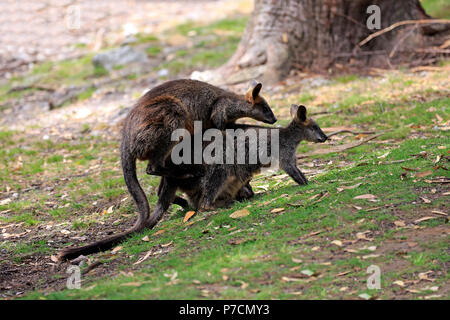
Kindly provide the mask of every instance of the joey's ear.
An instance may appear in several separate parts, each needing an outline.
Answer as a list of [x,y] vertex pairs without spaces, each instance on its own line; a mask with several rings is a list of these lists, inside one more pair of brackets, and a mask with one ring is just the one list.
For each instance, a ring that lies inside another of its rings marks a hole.
[[298,111],[299,106],[295,104],[292,104],[290,110],[290,114],[292,118],[295,118],[297,114],[297,109]]
[[297,118],[303,122],[306,121],[306,115],[307,111],[305,106],[301,105],[298,107],[297,114]]
[[251,80],[249,88],[246,94],[246,97],[248,101],[255,100],[258,96],[261,90],[262,86],[262,84],[254,80]]

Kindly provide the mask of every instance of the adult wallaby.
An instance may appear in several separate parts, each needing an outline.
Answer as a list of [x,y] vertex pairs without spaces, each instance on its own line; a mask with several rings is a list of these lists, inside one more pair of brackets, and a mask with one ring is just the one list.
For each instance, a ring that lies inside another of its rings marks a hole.
[[149,206],[147,198],[139,183],[136,173],[136,160],[149,161],[147,173],[178,178],[184,178],[201,175],[196,173],[180,172],[179,167],[173,170],[163,167],[173,147],[177,142],[171,140],[171,135],[175,129],[186,129],[193,135],[194,121],[202,121],[203,128],[217,128],[222,130],[240,118],[248,117],[271,124],[276,122],[276,118],[264,98],[260,96],[262,84],[253,82],[250,88],[245,95],[238,95],[201,81],[182,79],[166,82],[152,89],[142,96],[128,114],[125,120],[121,148],[121,162],[126,185],[138,207],[139,215],[135,224],[131,229],[110,237],[82,247],[64,249],[59,255],[59,260],[72,259],[82,254],[84,255],[109,249],[133,232],[139,231],[149,226]]
[[[153,225],[157,223],[172,202],[184,206],[188,204],[195,209],[210,209],[220,207],[229,203],[230,201],[244,199],[252,196],[253,192],[242,193],[254,174],[258,173],[262,167],[267,167],[271,164],[263,164],[259,160],[253,164],[248,163],[242,164],[221,164],[205,165],[205,176],[186,179],[177,179],[169,177],[161,181],[158,192],[159,199],[155,210],[150,218],[150,223]],[[279,166],[287,173],[300,185],[307,184],[307,179],[297,167],[296,162],[296,150],[299,143],[303,140],[314,142],[324,142],[328,139],[315,121],[307,117],[305,106],[292,105],[290,110],[293,119],[289,125],[282,129],[247,125],[234,125],[233,128],[243,130],[240,134],[248,136],[248,130],[255,130],[257,133],[267,134],[267,142],[268,154],[272,153],[270,140],[272,136],[271,130],[279,130]],[[187,194],[189,202],[175,195],[178,189]],[[246,141],[245,148],[248,156],[250,142]]]

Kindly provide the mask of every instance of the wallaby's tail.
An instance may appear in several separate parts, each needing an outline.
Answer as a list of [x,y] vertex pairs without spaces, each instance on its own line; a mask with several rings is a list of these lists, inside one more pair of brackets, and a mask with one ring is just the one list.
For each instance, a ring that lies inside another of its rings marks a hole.
[[121,158],[122,166],[125,182],[129,191],[136,203],[139,211],[139,216],[135,224],[131,229],[85,246],[74,248],[67,248],[60,252],[58,256],[58,260],[71,260],[81,255],[86,255],[107,250],[111,248],[122,241],[132,233],[139,231],[145,228],[149,215],[150,210],[147,198],[137,179],[136,170],[136,159],[130,152],[126,143],[127,142],[122,141],[121,150]]

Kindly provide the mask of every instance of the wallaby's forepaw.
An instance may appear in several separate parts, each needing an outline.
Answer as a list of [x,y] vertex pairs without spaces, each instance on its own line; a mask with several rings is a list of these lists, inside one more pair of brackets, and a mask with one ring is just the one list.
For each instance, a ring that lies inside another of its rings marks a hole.
[[306,179],[301,179],[303,180],[298,183],[301,185],[307,185],[308,184],[308,180],[305,178]]
[[246,185],[239,190],[236,196],[236,199],[239,201],[243,201],[252,198],[254,195],[254,193],[250,185]]
[[214,205],[210,204],[203,204],[200,209],[202,211],[212,211],[216,209],[216,207]]

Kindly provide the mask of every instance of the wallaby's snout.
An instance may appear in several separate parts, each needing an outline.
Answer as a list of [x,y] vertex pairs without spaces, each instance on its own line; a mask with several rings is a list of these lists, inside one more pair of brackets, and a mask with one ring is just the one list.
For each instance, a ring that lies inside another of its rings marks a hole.
[[321,129],[314,120],[310,119],[310,121],[308,131],[309,129],[314,137],[315,135],[316,141],[313,141],[319,143],[323,143],[328,140],[328,138],[327,136]]
[[322,132],[322,136],[318,138],[318,142],[322,143],[328,140],[328,137],[324,134]]

